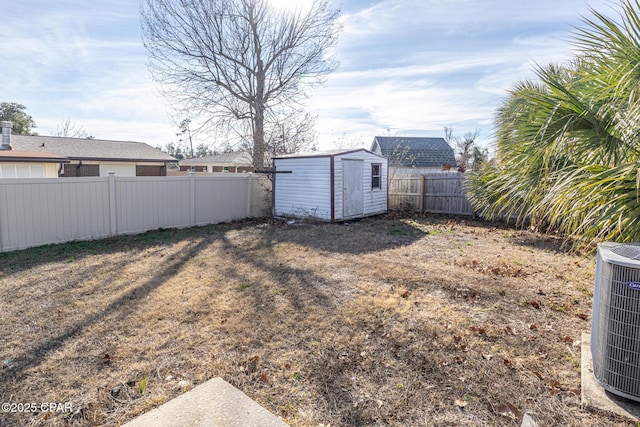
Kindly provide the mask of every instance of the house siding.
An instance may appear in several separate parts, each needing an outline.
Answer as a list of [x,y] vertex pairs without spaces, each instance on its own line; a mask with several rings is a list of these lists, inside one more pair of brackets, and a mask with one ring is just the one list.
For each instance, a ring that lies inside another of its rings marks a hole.
[[389,175],[391,178],[396,177],[407,176],[411,176],[418,177],[424,174],[437,173],[450,173],[457,172],[457,168],[451,168],[446,170],[442,167],[395,167],[391,166],[389,169]]
[[19,162],[15,163],[0,163],[0,178],[6,179],[17,178],[53,178],[57,177],[57,164],[51,163],[40,163]]
[[136,177],[136,163],[122,163],[101,163],[99,166],[100,176],[108,177],[108,173],[112,171],[118,176],[129,177]]

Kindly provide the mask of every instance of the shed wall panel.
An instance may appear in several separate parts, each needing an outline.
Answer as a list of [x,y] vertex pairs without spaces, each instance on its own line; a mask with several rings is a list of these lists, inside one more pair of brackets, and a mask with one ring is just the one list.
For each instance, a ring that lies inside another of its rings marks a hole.
[[[291,174],[277,173],[276,180],[275,205],[275,214],[281,216],[304,217],[310,216],[324,220],[331,220],[331,170],[330,166],[331,158],[327,157],[295,157],[275,159],[275,164],[278,172],[292,170]],[[388,171],[386,159],[364,151],[334,155],[333,184],[335,221],[340,221],[344,219],[343,192],[343,159],[363,161],[362,183],[363,187],[363,217],[387,212],[387,181]],[[372,189],[371,166],[375,163],[381,165],[381,189]]]
[[325,220],[331,220],[331,196],[330,185],[331,181],[330,170],[330,158],[326,157],[316,158],[298,158],[276,159],[275,164],[277,172],[286,172],[291,171],[291,173],[276,173],[275,214],[279,216],[304,217],[312,217]]
[[[336,159],[336,165],[341,165],[336,168],[336,181],[335,185],[336,191],[341,191],[343,185],[342,180],[342,167],[341,169],[342,159],[358,159],[363,161],[363,216],[375,215],[387,212],[387,181],[388,171],[386,159],[382,158],[370,153],[364,152],[358,152],[337,156]],[[372,189],[372,164],[381,164],[381,177],[380,175],[381,189]],[[340,202],[340,209],[336,206],[336,219],[338,220],[342,218],[343,207]],[[338,211],[341,215],[338,219]]]

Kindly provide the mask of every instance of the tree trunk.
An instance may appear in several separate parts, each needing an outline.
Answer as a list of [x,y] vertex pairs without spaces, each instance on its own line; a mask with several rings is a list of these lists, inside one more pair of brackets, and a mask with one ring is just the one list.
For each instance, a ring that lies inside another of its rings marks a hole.
[[[254,142],[253,153],[253,162],[254,168],[259,169],[264,167],[265,143],[264,120],[264,115],[265,107],[264,103],[265,77],[264,67],[262,59],[258,59],[257,64],[256,85],[255,108],[253,141]],[[260,55],[261,51],[258,47],[256,54]]]
[[263,110],[261,106],[257,106],[256,113],[254,117],[253,150],[253,164],[254,168],[259,169],[264,167],[265,148],[264,137],[264,115]]

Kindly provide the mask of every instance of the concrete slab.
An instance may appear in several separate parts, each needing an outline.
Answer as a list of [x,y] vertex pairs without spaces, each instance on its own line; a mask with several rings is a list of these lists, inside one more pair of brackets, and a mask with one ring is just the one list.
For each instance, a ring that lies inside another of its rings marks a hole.
[[154,409],[123,425],[123,427],[172,427],[176,426],[193,427],[289,427],[283,421],[259,405],[245,394],[220,378],[213,378],[157,408]]
[[635,401],[618,396],[605,390],[596,380],[594,376],[592,356],[590,347],[591,335],[587,333],[582,333],[581,340],[581,395],[582,405],[591,407],[600,410],[607,411],[635,422],[640,422],[640,403]]

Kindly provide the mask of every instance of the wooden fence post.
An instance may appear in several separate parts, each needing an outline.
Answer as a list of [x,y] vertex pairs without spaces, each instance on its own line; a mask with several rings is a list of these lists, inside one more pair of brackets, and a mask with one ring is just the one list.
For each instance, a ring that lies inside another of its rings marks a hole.
[[419,213],[422,214],[424,211],[424,203],[425,183],[425,176],[423,173],[421,176],[419,195],[420,193],[419,200],[420,205],[419,209]]

